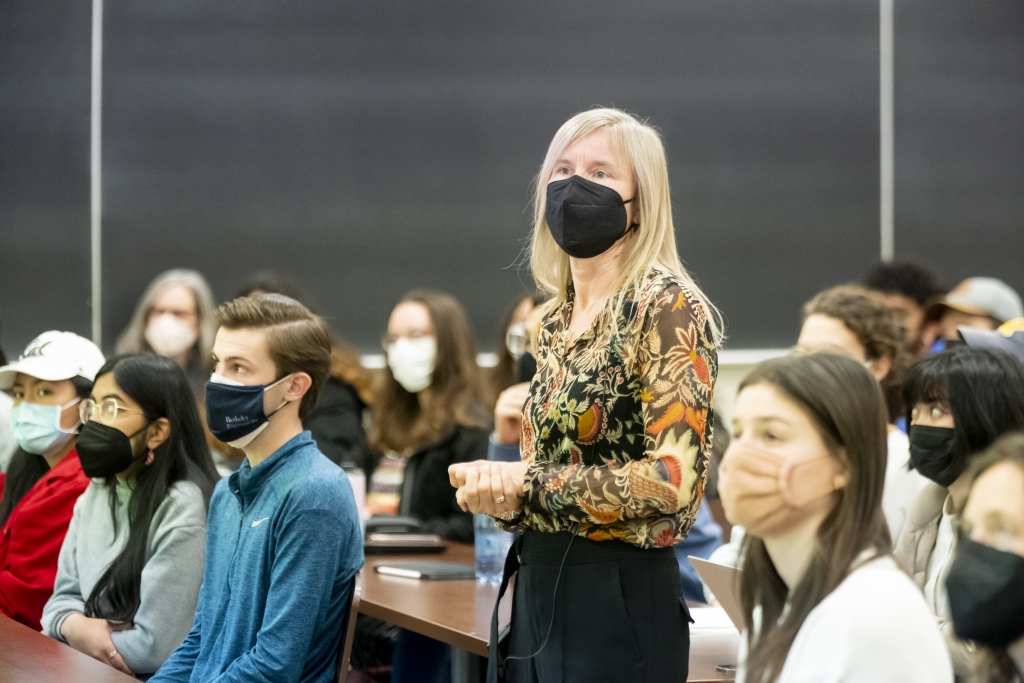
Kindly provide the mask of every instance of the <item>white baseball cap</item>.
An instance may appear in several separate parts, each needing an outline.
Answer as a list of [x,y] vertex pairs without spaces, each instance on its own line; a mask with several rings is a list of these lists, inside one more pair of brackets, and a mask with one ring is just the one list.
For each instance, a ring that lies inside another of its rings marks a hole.
[[93,381],[98,371],[105,362],[103,354],[93,342],[71,332],[48,331],[35,338],[16,361],[0,368],[0,391],[11,391],[17,373],[22,373],[41,380],[52,381],[65,380],[77,376]]

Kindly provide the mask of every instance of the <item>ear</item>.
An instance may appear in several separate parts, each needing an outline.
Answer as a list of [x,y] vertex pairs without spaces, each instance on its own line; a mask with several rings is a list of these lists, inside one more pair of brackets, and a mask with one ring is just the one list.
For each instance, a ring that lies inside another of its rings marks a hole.
[[839,455],[836,459],[838,464],[838,471],[833,477],[833,486],[836,491],[845,488],[850,483],[850,472],[848,462],[848,458],[846,454],[845,449],[841,449]]
[[170,424],[168,419],[164,417],[160,417],[149,426],[147,435],[146,445],[149,450],[154,450],[168,440],[171,432]]
[[312,379],[306,372],[297,372],[292,374],[290,378],[282,384],[284,392],[282,396],[283,399],[292,402],[299,402],[312,386]]
[[876,380],[880,382],[888,375],[892,367],[892,359],[884,356],[870,361],[870,365],[869,370]]

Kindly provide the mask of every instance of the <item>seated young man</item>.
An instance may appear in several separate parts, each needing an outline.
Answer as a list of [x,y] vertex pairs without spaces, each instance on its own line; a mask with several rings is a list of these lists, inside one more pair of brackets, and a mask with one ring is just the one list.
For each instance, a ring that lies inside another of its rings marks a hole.
[[312,410],[331,367],[331,346],[325,323],[294,300],[274,293],[231,301],[215,311],[220,326],[214,345],[215,371],[207,386],[206,403],[209,428],[217,438],[245,451],[246,457],[238,471],[218,483],[210,503],[205,570],[193,627],[188,637],[151,680],[155,683],[257,681],[326,683],[334,680],[337,650],[356,573],[363,564],[361,528],[352,490],[344,472],[322,455],[300,421]]

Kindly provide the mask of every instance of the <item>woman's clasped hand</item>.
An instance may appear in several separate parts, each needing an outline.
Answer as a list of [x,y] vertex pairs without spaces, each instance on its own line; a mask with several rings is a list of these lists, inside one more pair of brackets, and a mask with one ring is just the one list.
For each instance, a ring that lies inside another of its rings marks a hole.
[[484,514],[507,518],[523,510],[523,484],[527,466],[526,462],[503,462],[475,461],[466,463],[457,463],[449,466],[449,475],[452,486],[457,489],[456,499],[462,510],[475,514]]
[[79,613],[72,613],[64,620],[61,632],[64,637],[73,648],[128,675],[134,675],[133,671],[128,667],[112,642],[111,634],[115,631],[132,629],[134,624],[124,624],[112,625],[105,619],[87,617]]

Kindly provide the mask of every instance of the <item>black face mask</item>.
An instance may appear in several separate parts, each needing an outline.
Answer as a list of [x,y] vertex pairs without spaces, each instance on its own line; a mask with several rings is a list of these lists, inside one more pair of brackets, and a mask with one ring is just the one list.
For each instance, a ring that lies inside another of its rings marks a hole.
[[960,542],[947,578],[947,593],[956,636],[996,648],[1002,648],[1024,636],[1024,557],[966,539]]
[[548,183],[545,217],[554,240],[569,255],[578,258],[590,258],[600,255],[609,249],[630,230],[638,226],[626,226],[627,215],[625,207],[632,199],[624,201],[615,190],[574,175],[566,179]]
[[115,428],[90,419],[82,429],[77,442],[76,448],[84,474],[91,478],[103,478],[113,476],[128,469],[136,459],[130,439],[137,435],[149,426],[148,424],[130,436]]
[[517,375],[517,379],[520,383],[532,381],[538,369],[536,360],[530,352],[524,352],[518,362]]
[[909,432],[910,452],[910,465],[924,476],[944,487],[948,487],[962,474],[964,467],[962,458],[957,457],[959,453],[955,443],[955,430],[952,428],[912,425]]

